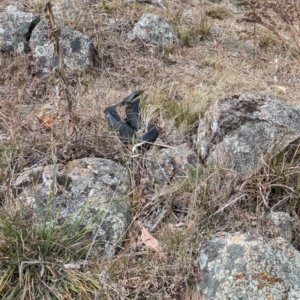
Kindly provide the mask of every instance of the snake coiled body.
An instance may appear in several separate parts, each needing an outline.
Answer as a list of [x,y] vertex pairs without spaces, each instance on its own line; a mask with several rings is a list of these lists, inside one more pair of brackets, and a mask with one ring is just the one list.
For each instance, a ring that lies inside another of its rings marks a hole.
[[140,100],[139,98],[132,102],[132,103],[128,109],[126,116],[127,117],[126,120],[128,125],[135,130],[139,130],[141,127],[139,114],[140,106]]
[[[151,143],[155,142],[160,132],[160,128],[151,123],[148,127],[148,131],[141,137],[136,137],[136,131],[141,128],[141,124],[139,112],[140,112],[140,98],[136,98],[143,93],[142,89],[134,92],[128,96],[119,103],[111,106],[105,109],[104,112],[108,121],[109,125],[113,128],[119,131],[121,138],[122,142],[126,144],[131,144],[136,140],[140,142],[142,141],[146,142]],[[126,118],[126,122],[123,122],[119,116],[116,110],[117,106],[124,106],[125,104],[127,107]]]

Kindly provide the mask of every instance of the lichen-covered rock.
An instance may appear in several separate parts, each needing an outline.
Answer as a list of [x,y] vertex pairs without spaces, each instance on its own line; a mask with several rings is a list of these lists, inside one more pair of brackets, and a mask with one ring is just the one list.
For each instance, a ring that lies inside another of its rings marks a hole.
[[187,175],[187,174],[191,169],[195,169],[197,166],[198,158],[196,154],[185,144],[181,144],[173,148],[165,148],[158,152],[155,148],[150,149],[144,156],[144,160],[146,168],[148,173],[151,177],[151,180],[155,179],[157,183],[158,182],[163,182],[167,183],[176,178],[181,178]]
[[164,46],[165,45],[170,45],[178,43],[178,39],[172,27],[161,17],[157,15],[149,13],[145,13],[141,18],[135,25],[132,32],[128,36],[131,40],[136,38],[141,39],[146,42],[150,43]]
[[255,94],[243,94],[220,100],[212,105],[206,114],[204,119],[200,124],[198,132],[198,145],[201,155],[202,160],[210,164],[216,164],[221,167],[232,168],[243,176],[248,176],[254,173],[263,163],[263,158],[266,154],[271,159],[279,156],[279,154],[284,153],[287,159],[291,158],[294,154],[299,144],[300,138],[300,112],[284,103],[270,96]]
[[23,4],[19,2],[11,2],[5,9],[6,12],[14,12],[18,11],[20,12],[24,12],[24,4]]
[[0,13],[0,50],[6,52],[28,52],[29,50],[28,42],[33,29],[39,21],[40,17],[31,13],[23,12],[24,6],[17,2],[12,2],[6,9],[3,13]]
[[109,160],[98,158],[86,158],[73,161],[64,166],[60,164],[43,167],[38,167],[26,170],[17,177],[15,184],[21,191],[19,197],[27,207],[32,207],[35,212],[45,216],[50,211],[54,217],[53,222],[57,222],[58,225],[65,221],[80,222],[85,229],[93,231],[93,236],[97,234],[97,241],[103,241],[105,253],[111,257],[115,252],[115,247],[122,238],[130,223],[130,207],[131,207],[129,195],[130,187],[130,178],[128,172],[125,168],[114,162]]
[[277,238],[269,241],[262,238],[243,234],[223,235],[225,236],[215,237],[208,241],[202,248],[199,259],[199,263],[202,274],[198,287],[198,290],[203,300],[225,300],[229,299],[234,300],[246,300],[250,299],[263,300],[273,299],[278,300],[284,299],[291,300],[295,300],[300,299],[300,253],[293,248],[288,242],[282,238]]
[[[78,31],[69,28],[62,25],[59,25],[61,31],[60,40],[60,45],[62,49],[63,57],[65,65],[72,70],[78,70],[92,65],[93,57],[93,41],[87,36]],[[30,47],[34,56],[37,57],[43,68],[46,73],[52,68],[58,65],[58,57],[55,48],[54,42],[50,43],[48,38],[49,26],[47,19],[42,19],[35,28],[32,33],[30,41]]]
[[284,212],[270,212],[270,213],[267,217],[267,221],[265,227],[265,232],[271,237],[281,237],[285,239],[289,242],[293,241],[292,240],[292,220],[289,214]]

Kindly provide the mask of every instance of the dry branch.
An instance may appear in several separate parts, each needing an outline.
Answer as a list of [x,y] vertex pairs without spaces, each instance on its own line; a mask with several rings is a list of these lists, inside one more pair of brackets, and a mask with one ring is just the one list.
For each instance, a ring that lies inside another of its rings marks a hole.
[[52,8],[52,4],[49,0],[46,5],[46,10],[48,14],[49,24],[50,22],[51,31],[49,37],[49,39],[55,43],[55,47],[58,57],[58,68],[56,69],[56,73],[62,80],[65,86],[65,91],[67,99],[68,108],[68,112],[70,117],[71,122],[74,123],[73,120],[72,110],[73,104],[72,98],[69,89],[69,84],[64,72],[64,67],[63,56],[59,40],[60,34],[61,36],[61,31],[59,27],[55,24],[54,16]]

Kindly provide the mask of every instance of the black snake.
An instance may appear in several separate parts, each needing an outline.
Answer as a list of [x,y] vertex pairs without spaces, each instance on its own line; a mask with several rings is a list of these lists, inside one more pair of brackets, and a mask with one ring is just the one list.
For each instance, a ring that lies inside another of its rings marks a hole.
[[[143,93],[143,90],[139,90],[132,93],[124,99],[119,103],[111,106],[105,109],[104,112],[108,121],[109,125],[113,128],[119,131],[121,138],[122,142],[126,144],[131,144],[134,142],[139,142],[152,143],[156,140],[159,135],[161,129],[153,124],[149,124],[148,130],[144,135],[140,137],[136,137],[136,131],[141,128],[140,115],[139,117],[140,107],[140,98],[136,98]],[[120,118],[116,110],[117,107],[126,105],[126,118],[124,122]]]

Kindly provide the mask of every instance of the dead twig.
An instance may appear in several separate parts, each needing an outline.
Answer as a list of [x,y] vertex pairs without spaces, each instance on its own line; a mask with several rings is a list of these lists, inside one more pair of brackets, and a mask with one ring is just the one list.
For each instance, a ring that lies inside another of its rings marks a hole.
[[[55,23],[54,16],[52,8],[52,4],[49,0],[46,5],[46,9],[49,21],[51,27],[51,31],[49,37],[50,41],[54,41],[55,47],[58,57],[58,66],[56,69],[56,74],[63,82],[65,87],[64,90],[66,94],[67,99],[67,103],[68,113],[70,117],[70,123],[74,124],[75,124],[73,115],[72,111],[73,105],[71,94],[69,90],[69,83],[65,75],[64,69],[64,65],[63,56],[60,44],[59,38],[61,34],[61,30],[60,29]],[[76,132],[72,130],[71,135],[72,135]],[[76,128],[74,127],[76,126],[71,126],[72,127]],[[69,125],[70,128],[70,124]]]

